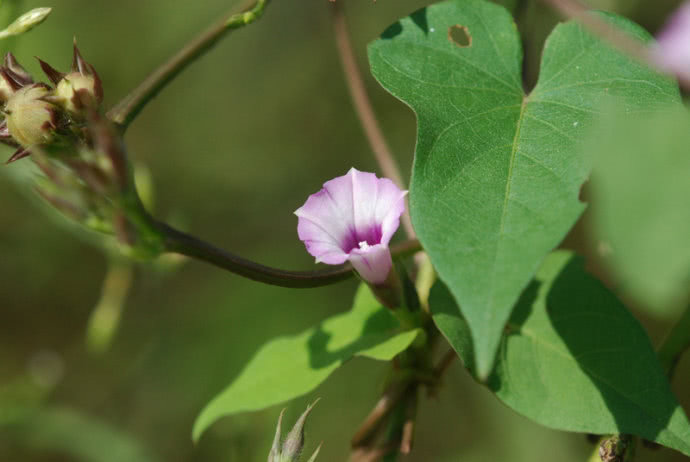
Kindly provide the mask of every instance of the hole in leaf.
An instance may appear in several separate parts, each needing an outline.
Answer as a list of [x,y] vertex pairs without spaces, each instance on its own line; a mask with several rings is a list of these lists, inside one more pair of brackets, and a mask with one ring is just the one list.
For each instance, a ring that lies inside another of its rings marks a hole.
[[448,28],[448,39],[453,43],[462,48],[469,47],[472,45],[472,37],[467,27],[460,25],[455,25]]

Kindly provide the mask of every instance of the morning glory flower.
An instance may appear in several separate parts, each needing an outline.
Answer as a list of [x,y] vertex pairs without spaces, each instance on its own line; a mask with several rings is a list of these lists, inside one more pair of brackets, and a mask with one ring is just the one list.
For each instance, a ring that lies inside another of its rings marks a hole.
[[392,266],[392,260],[388,245],[400,222],[400,216],[404,212],[406,191],[402,191],[389,179],[376,177],[373,173],[361,172],[353,168],[345,175],[326,182],[321,190],[308,198],[305,204],[294,213],[298,216],[298,235],[305,245],[308,252],[316,258],[316,262],[337,265],[349,261],[362,278],[371,284],[379,285],[385,282]]
[[662,29],[657,38],[657,43],[653,51],[654,58],[660,66],[669,71],[686,78],[690,78],[690,1],[687,1],[679,7]]

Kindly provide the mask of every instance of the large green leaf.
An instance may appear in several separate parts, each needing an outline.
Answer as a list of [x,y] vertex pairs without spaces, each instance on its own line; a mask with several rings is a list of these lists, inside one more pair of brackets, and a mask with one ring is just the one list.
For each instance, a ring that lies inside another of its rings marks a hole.
[[[623,305],[603,285],[584,270],[581,260],[566,251],[557,251],[548,256],[532,282],[522,296],[506,328],[496,366],[488,385],[501,400],[511,408],[537,422],[556,429],[599,434],[622,433],[635,434],[690,455],[690,423],[673,395],[650,342],[642,327]],[[442,283],[438,283],[431,291],[430,304],[435,322],[462,358],[471,362],[472,354],[468,348],[469,328],[457,311],[453,297]]]
[[596,205],[593,209],[595,235],[607,250],[604,260],[613,271],[614,278],[624,292],[633,296],[652,313],[672,314],[679,308],[684,308],[690,289],[690,118],[685,108],[670,108],[665,112],[632,120],[604,120],[601,129],[593,133],[588,151],[597,158],[592,184],[593,197]]
[[[461,308],[474,335],[477,367],[480,378],[489,375],[505,322],[519,296],[544,258],[563,238],[586,207],[578,198],[579,191],[591,168],[576,147],[605,97],[615,96],[629,113],[651,110],[656,105],[680,100],[676,84],[609,48],[573,22],[556,26],[545,46],[539,83],[528,96],[522,89],[520,39],[511,17],[502,7],[480,0],[455,0],[428,7],[391,26],[380,39],[370,45],[369,56],[373,74],[386,89],[412,107],[418,118],[418,137],[410,192],[411,212],[415,228],[442,280],[447,284]],[[603,17],[637,38],[648,40],[647,33],[627,20],[607,15]],[[463,28],[470,37],[469,46],[461,46]]]
[[195,422],[193,436],[196,441],[206,429],[221,416],[247,411],[259,410],[300,396],[314,389],[347,360],[357,355],[387,361],[408,347],[422,331],[418,329],[402,330],[399,323],[389,310],[380,305],[366,285],[362,284],[356,296],[353,308],[350,312],[332,317],[321,324],[298,335],[276,339],[264,345],[256,354],[232,384],[206,406]]

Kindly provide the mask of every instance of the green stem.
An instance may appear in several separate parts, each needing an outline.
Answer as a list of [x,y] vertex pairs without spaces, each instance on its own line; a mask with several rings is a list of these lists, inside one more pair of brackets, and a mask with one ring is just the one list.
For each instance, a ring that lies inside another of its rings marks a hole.
[[690,307],[689,305],[679,320],[669,333],[658,349],[658,356],[661,364],[669,379],[673,377],[677,363],[684,352],[690,348]]
[[[195,237],[177,230],[166,224],[159,223],[158,227],[164,238],[165,247],[166,251],[180,254],[206,262],[244,277],[271,285],[293,288],[309,288],[330,285],[351,277],[354,274],[350,265],[339,266],[332,269],[313,271],[290,271],[269,267],[243,258],[216,247]],[[391,252],[395,255],[408,255],[420,250],[420,243],[416,240],[410,240],[391,247]]]
[[234,14],[213,25],[189,43],[156,70],[128,95],[110,110],[107,115],[109,119],[118,124],[123,133],[150,100],[151,100],[169,83],[194,61],[208,51],[222,38],[230,32],[252,23],[261,17],[270,0],[257,0],[253,7],[246,11]]

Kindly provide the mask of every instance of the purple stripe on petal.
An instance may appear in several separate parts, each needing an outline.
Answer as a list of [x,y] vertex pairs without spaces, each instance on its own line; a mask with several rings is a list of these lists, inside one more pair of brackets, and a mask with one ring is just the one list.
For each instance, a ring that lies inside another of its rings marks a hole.
[[406,191],[402,191],[389,179],[378,179],[373,173],[361,172],[352,167],[347,174],[327,181],[322,189],[309,197],[304,205],[295,212],[298,217],[298,234],[309,252],[319,262],[330,264],[340,264],[349,259],[355,268],[365,280],[375,284],[384,282],[392,265],[388,243],[399,226],[400,216],[404,212]]

